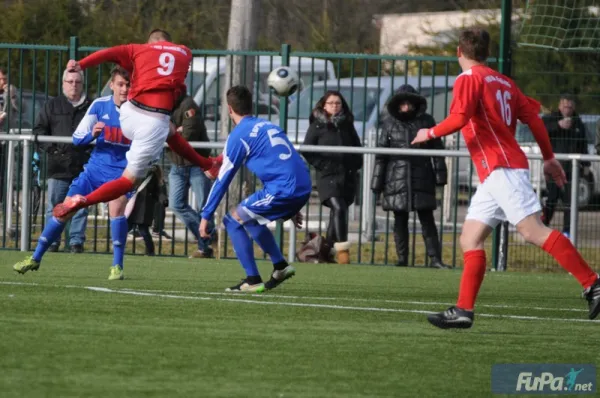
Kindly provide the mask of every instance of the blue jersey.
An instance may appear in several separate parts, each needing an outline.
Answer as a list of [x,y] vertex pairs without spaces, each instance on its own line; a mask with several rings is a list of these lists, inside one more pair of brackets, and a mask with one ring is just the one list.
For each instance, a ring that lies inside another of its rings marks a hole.
[[73,134],[73,141],[74,145],[89,145],[94,139],[92,132],[93,126],[98,122],[103,122],[105,125],[103,130],[96,139],[96,145],[88,162],[85,166],[86,170],[100,175],[108,180],[120,177],[127,164],[126,153],[129,149],[131,144],[130,140],[123,136],[119,119],[120,114],[119,109],[115,104],[112,96],[107,96],[98,98],[92,103],[84,117]]
[[263,184],[263,190],[270,195],[283,199],[295,199],[310,194],[312,187],[309,171],[307,165],[288,139],[286,133],[278,126],[269,121],[251,116],[245,116],[229,135],[223,153],[223,162],[219,175],[212,188],[202,213],[204,219],[211,219],[218,205],[227,191],[229,185],[238,169],[244,165],[260,179]]

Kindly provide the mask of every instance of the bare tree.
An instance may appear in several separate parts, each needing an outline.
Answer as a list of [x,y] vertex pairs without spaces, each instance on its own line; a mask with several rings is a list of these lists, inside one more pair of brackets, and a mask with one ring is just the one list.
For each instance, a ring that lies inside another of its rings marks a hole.
[[[260,11],[260,0],[231,0],[231,8],[228,38],[228,50],[240,51],[256,50]],[[244,85],[253,91],[255,57],[239,55],[227,56],[225,79],[221,99],[221,137],[226,138],[230,130],[230,123],[228,115],[227,101],[225,94],[228,88],[237,85]],[[238,204],[245,195],[251,182],[247,180],[250,174],[245,170],[241,170],[231,184],[228,193],[228,201],[231,206]],[[224,201],[219,208],[216,222],[220,222],[219,218],[227,212],[226,204]],[[218,255],[220,256],[221,241],[219,241]]]

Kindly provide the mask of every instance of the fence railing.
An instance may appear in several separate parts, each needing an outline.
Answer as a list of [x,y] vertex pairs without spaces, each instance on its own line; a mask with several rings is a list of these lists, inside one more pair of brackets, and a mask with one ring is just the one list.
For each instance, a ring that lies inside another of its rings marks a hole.
[[[363,155],[365,166],[362,171],[362,181],[357,202],[350,211],[350,232],[355,234],[355,239],[358,243],[357,251],[354,257],[355,262],[370,264],[388,264],[393,262],[393,244],[389,244],[391,235],[389,213],[382,212],[377,206],[377,198],[369,189],[373,162],[375,155],[430,156],[444,156],[449,160],[470,157],[466,151],[446,150],[402,149],[367,147],[337,147],[294,145],[301,152],[340,153],[357,153]],[[3,225],[3,248],[9,248],[5,241],[9,231],[14,225],[19,232],[18,244],[13,248],[23,251],[31,250],[35,239],[32,233],[32,198],[30,194],[32,185],[32,156],[36,142],[63,143],[71,143],[71,137],[36,136],[31,134],[0,134],[0,142],[5,142],[7,147],[6,186],[2,211]],[[444,260],[453,265],[460,265],[461,261],[457,245],[463,218],[458,214],[463,212],[470,196],[462,197],[457,185],[447,187],[439,194],[441,205],[438,214],[438,225],[440,240],[444,249]],[[287,226],[287,257],[293,262],[302,233],[305,237],[308,232],[320,232],[325,228],[323,207],[313,199],[309,202],[304,210],[307,222],[303,230],[297,232],[290,222]],[[570,191],[571,203],[570,239],[577,245],[580,210],[578,204],[578,191],[577,184],[573,184]],[[581,161],[600,162],[600,156],[556,154],[557,159],[572,161],[572,181],[579,181],[579,166]],[[411,264],[421,263],[426,264],[428,260],[424,254],[417,254],[415,238],[417,230],[415,218],[413,216]],[[210,142],[192,142],[192,147],[222,149],[224,143]],[[173,240],[170,255],[186,254],[188,249],[177,251]],[[172,219],[172,231],[176,232],[186,228]],[[93,251],[102,251],[97,249],[98,234],[94,230]],[[541,161],[541,155],[528,154],[530,161]],[[509,263],[519,256],[513,252],[511,246]],[[452,211],[445,214],[443,208],[449,204]],[[383,229],[376,226],[376,220],[387,227]],[[225,248],[224,257],[234,254]],[[107,235],[106,248],[105,252],[110,251]],[[186,244],[188,230],[184,232]],[[530,264],[526,268],[537,268]],[[597,259],[588,258],[593,262]]]

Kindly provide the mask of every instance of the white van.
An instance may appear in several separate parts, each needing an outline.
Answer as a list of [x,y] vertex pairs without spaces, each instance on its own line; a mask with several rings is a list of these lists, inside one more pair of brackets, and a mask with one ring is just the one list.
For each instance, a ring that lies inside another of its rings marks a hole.
[[[205,105],[213,105],[218,102],[217,91],[225,83],[226,61],[226,56],[194,56],[186,81],[189,94],[193,96],[196,103],[201,107]],[[333,62],[329,61],[304,57],[290,57],[289,65],[297,71],[301,79],[300,91],[307,85],[320,81],[336,78]],[[267,77],[272,70],[282,65],[281,56],[268,56],[262,55],[254,57],[254,63],[259,66],[255,73],[259,73],[258,82],[259,86],[258,90],[264,99],[269,90],[267,86]],[[107,82],[102,91],[101,96],[111,95],[111,91]]]
[[[188,74],[188,88],[196,103],[201,107],[205,105],[212,105],[219,103],[218,92],[225,82],[226,66],[226,57],[194,57],[192,65],[192,73]],[[289,65],[297,71],[301,79],[300,92],[305,85],[335,78],[335,70],[332,62],[321,59],[317,59],[301,57],[290,57]],[[254,76],[254,81],[258,83],[258,90],[263,101],[268,102],[268,95],[267,78],[270,72],[282,64],[280,56],[254,56],[254,62],[257,67],[254,72],[259,74],[258,78]]]

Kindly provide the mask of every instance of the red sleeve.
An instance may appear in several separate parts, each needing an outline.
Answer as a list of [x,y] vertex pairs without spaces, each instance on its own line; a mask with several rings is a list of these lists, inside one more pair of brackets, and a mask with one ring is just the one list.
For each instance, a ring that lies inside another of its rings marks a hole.
[[547,160],[554,158],[554,154],[546,127],[539,115],[541,106],[540,103],[532,98],[525,96],[520,90],[517,94],[518,98],[517,109],[519,120],[528,125],[535,139],[539,146],[544,159]]
[[450,114],[449,116],[429,131],[430,138],[437,138],[445,136],[453,133],[459,131],[463,127],[464,127],[469,120],[464,114]]
[[116,63],[130,72],[133,70],[133,44],[121,45],[97,51],[79,61],[81,68],[84,69],[98,65],[107,62],[112,62]]
[[436,126],[430,130],[430,138],[442,137],[453,133],[459,130],[466,125],[469,120],[474,114],[481,96],[481,86],[475,76],[466,73],[461,75],[456,79],[453,91],[453,99],[450,108],[450,115]]

